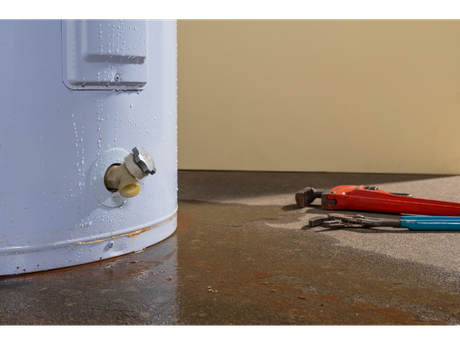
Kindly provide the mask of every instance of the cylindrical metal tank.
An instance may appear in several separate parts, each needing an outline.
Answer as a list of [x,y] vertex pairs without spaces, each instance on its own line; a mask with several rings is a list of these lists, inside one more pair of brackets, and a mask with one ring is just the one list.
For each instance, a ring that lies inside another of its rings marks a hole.
[[[0,20],[0,275],[20,274],[88,263],[136,251],[159,242],[172,234],[177,225],[177,66],[176,21],[117,20]],[[141,180],[142,190],[136,197],[126,198],[104,187],[104,174],[110,165],[123,163],[124,159],[136,147],[144,149],[154,161],[157,172]]]

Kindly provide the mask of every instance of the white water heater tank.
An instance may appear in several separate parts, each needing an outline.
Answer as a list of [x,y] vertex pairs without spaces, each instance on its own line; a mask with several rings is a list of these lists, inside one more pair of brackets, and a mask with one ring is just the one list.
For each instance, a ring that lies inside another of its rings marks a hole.
[[177,224],[177,56],[176,21],[120,20],[0,20],[0,275],[19,274],[59,268],[93,262],[137,251],[165,239],[175,231]]

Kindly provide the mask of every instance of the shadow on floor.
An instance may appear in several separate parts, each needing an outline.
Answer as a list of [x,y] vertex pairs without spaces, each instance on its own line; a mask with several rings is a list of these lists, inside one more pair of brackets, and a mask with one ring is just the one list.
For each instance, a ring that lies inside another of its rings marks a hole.
[[203,171],[182,170],[178,172],[179,189],[178,194],[179,199],[186,199],[222,201],[229,201],[249,197],[253,198],[274,196],[282,194],[290,194],[294,196],[295,192],[308,186],[319,189],[331,188],[340,185],[362,185],[401,184],[400,189],[389,192],[404,192],[404,184],[416,181],[430,180],[435,182],[440,179],[436,184],[443,184],[443,180],[455,179],[456,175],[407,174],[377,174],[355,173],[333,173],[311,172],[254,172],[232,171]]

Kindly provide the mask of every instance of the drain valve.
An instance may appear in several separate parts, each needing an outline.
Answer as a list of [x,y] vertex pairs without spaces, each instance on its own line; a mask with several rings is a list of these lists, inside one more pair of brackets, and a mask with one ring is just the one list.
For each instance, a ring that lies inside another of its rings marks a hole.
[[139,181],[144,178],[149,174],[153,175],[156,171],[156,170],[153,160],[150,156],[143,148],[135,147],[132,151],[134,153],[130,153],[124,157],[124,164],[116,163],[108,167],[104,176],[104,182],[105,186],[109,191],[114,192],[118,191],[120,195],[126,198],[132,198],[139,194],[141,190],[141,185]]

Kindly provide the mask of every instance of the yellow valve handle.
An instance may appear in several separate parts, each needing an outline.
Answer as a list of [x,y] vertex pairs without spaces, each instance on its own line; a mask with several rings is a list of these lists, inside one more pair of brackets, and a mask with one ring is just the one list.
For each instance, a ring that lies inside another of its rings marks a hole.
[[122,180],[121,180],[118,186],[118,190],[121,195],[126,198],[130,198],[134,197],[140,193],[141,189],[141,185],[139,181],[137,179],[133,178],[126,178]]

